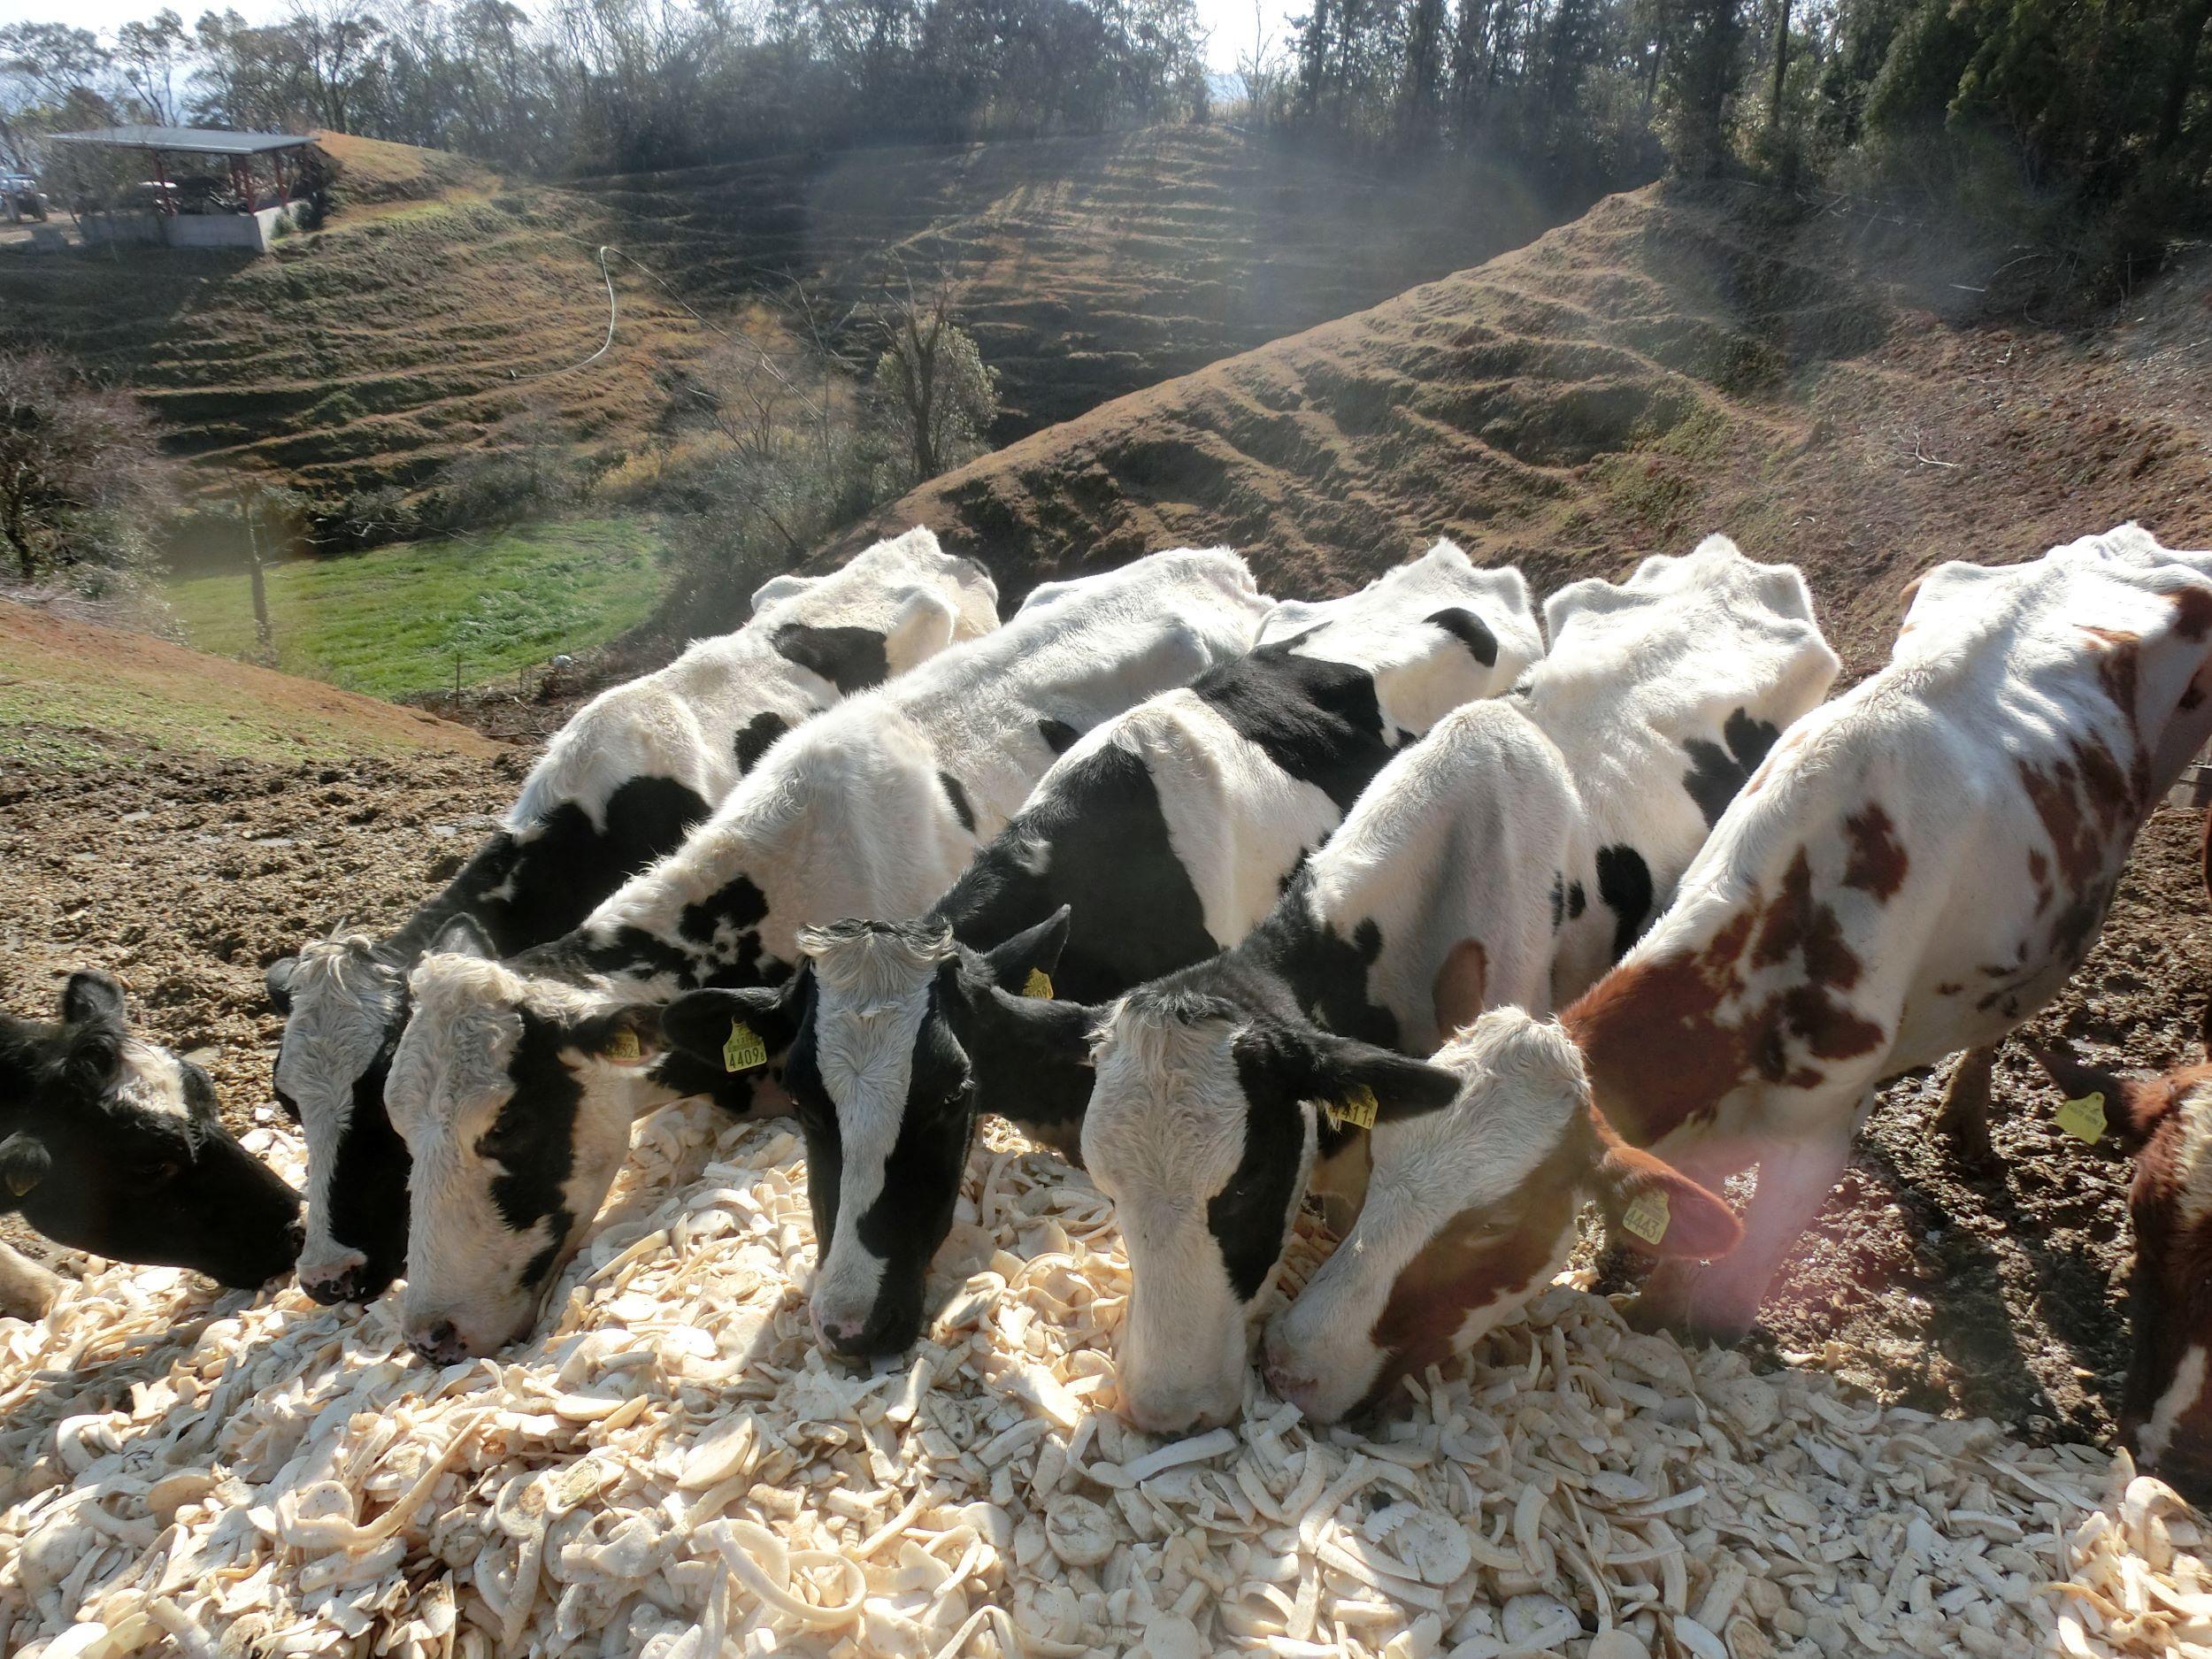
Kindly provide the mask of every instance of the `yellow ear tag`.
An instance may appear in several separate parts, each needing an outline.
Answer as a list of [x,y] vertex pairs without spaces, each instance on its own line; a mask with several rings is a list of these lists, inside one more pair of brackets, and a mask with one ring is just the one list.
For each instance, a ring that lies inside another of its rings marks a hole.
[[765,1043],[749,1025],[734,1020],[722,1052],[726,1072],[738,1072],[765,1065],[768,1057]]
[[1054,989],[1051,979],[1043,970],[1033,967],[1029,972],[1022,991],[1023,997],[1044,1000],[1054,1000]]
[[603,1052],[605,1057],[619,1062],[634,1062],[641,1056],[642,1050],[637,1033],[628,1025],[621,1025],[613,1030]]
[[1622,1217],[1622,1225],[1627,1231],[1648,1243],[1657,1245],[1663,1240],[1671,1219],[1670,1203],[1664,1191],[1650,1190],[1640,1194],[1626,1207]]
[[1379,1103],[1371,1089],[1364,1085],[1355,1085],[1341,1102],[1324,1102],[1324,1110],[1332,1125],[1340,1128],[1348,1125],[1371,1131],[1378,1121]]
[[2055,1121],[2061,1130],[2087,1144],[2096,1144],[2108,1128],[2105,1099],[2101,1092],[2093,1092],[2085,1096],[2065,1101],[2055,1114]]

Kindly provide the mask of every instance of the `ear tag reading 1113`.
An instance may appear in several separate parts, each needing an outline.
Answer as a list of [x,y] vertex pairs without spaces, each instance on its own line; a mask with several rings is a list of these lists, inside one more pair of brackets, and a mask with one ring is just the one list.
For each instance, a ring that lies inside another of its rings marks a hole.
[[2055,1122],[2063,1132],[2088,1144],[2094,1144],[2101,1139],[2107,1127],[2105,1098],[2101,1092],[2093,1092],[2086,1095],[2065,1101],[2055,1115]]
[[768,1057],[765,1042],[744,1022],[733,1021],[722,1051],[726,1072],[733,1073],[765,1065]]
[[1371,1131],[1379,1118],[1379,1102],[1371,1089],[1364,1085],[1355,1085],[1341,1102],[1324,1102],[1324,1110],[1332,1125],[1340,1128],[1348,1125]]
[[1023,997],[1042,1000],[1054,1000],[1054,989],[1051,979],[1043,970],[1033,967],[1029,972],[1022,991]]
[[1622,1225],[1629,1232],[1650,1244],[1658,1245],[1663,1239],[1671,1219],[1670,1203],[1664,1192],[1653,1190],[1640,1194],[1626,1208],[1622,1216]]

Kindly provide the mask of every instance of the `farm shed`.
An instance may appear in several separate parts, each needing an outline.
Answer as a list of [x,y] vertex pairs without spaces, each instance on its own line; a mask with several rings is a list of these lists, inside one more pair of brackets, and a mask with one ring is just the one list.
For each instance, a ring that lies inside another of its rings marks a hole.
[[[83,220],[87,242],[162,243],[172,247],[268,249],[280,219],[290,209],[301,174],[298,156],[314,142],[309,135],[151,126],[125,126],[50,135],[55,144],[147,157],[154,175],[133,194],[143,196],[119,212],[96,212]],[[171,180],[170,158],[178,157],[225,162],[227,180],[204,175]],[[266,160],[265,179],[257,174],[257,164]]]

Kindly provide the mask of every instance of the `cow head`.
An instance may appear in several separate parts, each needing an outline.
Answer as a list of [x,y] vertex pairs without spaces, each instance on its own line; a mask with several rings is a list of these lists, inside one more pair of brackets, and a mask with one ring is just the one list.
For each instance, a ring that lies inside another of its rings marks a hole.
[[131,1034],[120,987],[104,973],[79,972],[69,979],[53,1024],[0,1017],[0,1210],[15,1210],[40,1232],[58,1242],[113,1259],[189,1268],[232,1286],[250,1288],[289,1270],[300,1244],[299,1195],[222,1128],[213,1085],[199,1067]]
[[[380,1294],[402,1271],[405,1250],[408,1163],[405,1147],[393,1129],[383,1102],[387,1076],[408,1011],[405,962],[363,934],[341,933],[270,965],[265,979],[272,1002],[287,1018],[273,1079],[275,1099],[302,1128],[309,1167],[304,1240],[296,1271],[303,1289],[320,1302],[365,1302]],[[438,949],[482,950],[480,933],[465,918],[449,925]]]
[[666,1010],[670,1041],[707,1061],[720,1056],[735,1026],[747,1026],[769,1051],[787,1046],[783,1074],[806,1144],[819,1263],[810,1304],[818,1340],[835,1353],[853,1358],[903,1349],[920,1333],[927,1267],[949,1229],[979,1111],[993,1111],[1033,1122],[1042,1075],[1027,1064],[1023,1025],[1002,1005],[1036,972],[1050,973],[1067,933],[1067,910],[985,952],[958,944],[942,922],[847,921],[801,931],[797,941],[807,959],[797,979],[775,991],[695,991]]
[[642,1112],[696,1091],[667,1064],[660,1037],[659,1005],[527,975],[481,956],[442,952],[426,956],[409,979],[413,1010],[393,1056],[384,1099],[411,1161],[403,1331],[416,1350],[439,1364],[490,1353],[527,1333],[564,1265],[578,1249],[626,1153],[633,1120]]
[[2143,1466],[2200,1504],[2212,1499],[2212,1066],[2187,1066],[2158,1076],[2127,1076],[2085,1064],[2064,1050],[2038,1049],[2038,1059],[2068,1100],[2101,1095],[2107,1134],[2135,1160],[2129,1202],[2136,1244],[2131,1296],[2134,1345],[2120,1411],[2120,1436]]
[[1573,1248],[1582,1202],[1594,1195],[1616,1221],[1643,1199],[1634,1219],[1662,1217],[1652,1248],[1663,1254],[1711,1256],[1732,1247],[1738,1228],[1725,1205],[1651,1155],[1624,1146],[1592,1107],[1589,1085],[1574,1043],[1559,1025],[1509,1007],[1486,1011],[1435,1056],[1435,1063],[1464,1081],[1451,1111],[1378,1131],[1373,1171],[1357,1223],[1297,1300],[1270,1322],[1264,1363],[1271,1387],[1317,1421],[1333,1421],[1379,1401],[1400,1379],[1463,1350],[1549,1285]]
[[1081,1133],[1085,1162],[1097,1185],[1115,1202],[1133,1279],[1119,1347],[1120,1383],[1128,1416],[1139,1427],[1159,1433],[1217,1425],[1234,1416],[1242,1401],[1249,1317],[1274,1277],[1315,1164],[1319,1132],[1318,1103],[1371,1094],[1380,1125],[1442,1107],[1458,1090],[1456,1075],[1286,1017],[1258,1014],[1219,996],[1165,988],[1133,993],[1108,1010],[1093,1056],[1097,1077]]

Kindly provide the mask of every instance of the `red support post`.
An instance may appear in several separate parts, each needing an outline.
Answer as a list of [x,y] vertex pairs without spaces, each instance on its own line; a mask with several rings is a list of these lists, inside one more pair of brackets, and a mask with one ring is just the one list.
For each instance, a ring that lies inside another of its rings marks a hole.
[[175,207],[166,176],[164,155],[160,150],[152,150],[158,189],[157,211],[167,216],[174,216]]

